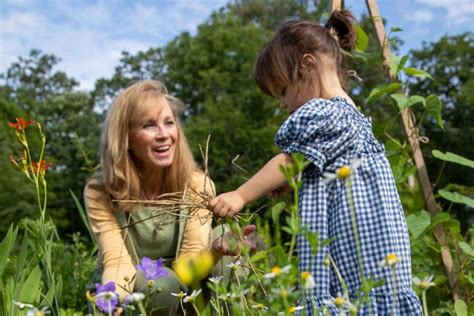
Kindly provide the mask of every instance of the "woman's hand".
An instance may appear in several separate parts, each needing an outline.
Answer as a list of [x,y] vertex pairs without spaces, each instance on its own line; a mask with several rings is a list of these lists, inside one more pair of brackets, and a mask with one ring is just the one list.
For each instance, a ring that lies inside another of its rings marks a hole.
[[[211,247],[212,251],[222,256],[226,255],[233,256],[240,255],[241,251],[239,243],[243,237],[243,245],[247,247],[252,251],[255,251],[256,245],[249,240],[247,240],[247,236],[251,234],[256,231],[256,225],[249,225],[242,228],[243,236],[236,236],[232,231],[228,231],[214,240]],[[236,245],[235,249],[231,249],[230,243]]]
[[241,209],[245,206],[245,202],[241,195],[236,191],[232,191],[225,193],[221,194],[211,200],[208,205],[209,210],[213,211],[214,215],[221,217],[226,217],[230,218],[239,213]]

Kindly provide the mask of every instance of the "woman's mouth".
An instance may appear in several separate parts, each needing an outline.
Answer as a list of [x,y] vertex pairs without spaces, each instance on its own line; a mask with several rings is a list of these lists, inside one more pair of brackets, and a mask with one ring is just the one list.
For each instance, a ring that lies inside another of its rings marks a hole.
[[171,146],[169,145],[165,146],[163,146],[155,147],[154,150],[155,152],[160,153],[164,153],[168,152]]

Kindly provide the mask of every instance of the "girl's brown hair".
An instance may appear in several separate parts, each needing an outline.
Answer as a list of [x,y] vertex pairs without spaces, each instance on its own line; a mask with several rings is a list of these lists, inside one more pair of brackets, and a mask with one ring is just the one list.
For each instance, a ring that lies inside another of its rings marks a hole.
[[[178,136],[176,152],[172,164],[162,170],[156,180],[156,186],[159,190],[158,194],[183,191],[186,185],[192,181],[193,171],[197,169],[186,138],[178,121],[178,115],[182,107],[182,101],[168,94],[166,88],[160,81],[146,80],[135,83],[123,91],[108,110],[102,133],[100,156],[101,160],[101,173],[97,178],[112,198],[118,200],[143,199],[143,189],[140,182],[140,172],[137,166],[135,159],[129,150],[129,137],[132,120],[151,107],[163,106],[162,100],[166,100],[172,110],[178,129]],[[120,203],[121,208],[131,211],[134,205]]]
[[[295,86],[302,81],[306,82],[315,79],[318,86],[321,90],[322,85],[320,76],[321,62],[318,54],[325,54],[333,58],[336,62],[337,71],[340,82],[344,87],[344,75],[342,67],[342,57],[340,48],[351,52],[355,47],[357,38],[354,26],[355,20],[354,16],[347,10],[336,10],[331,15],[325,27],[309,21],[290,21],[283,24],[274,38],[266,44],[257,58],[254,70],[254,75],[257,83],[264,93],[279,98],[285,86]],[[317,75],[309,77],[307,73],[300,71],[299,62],[304,54],[312,54],[317,62],[313,73]]]

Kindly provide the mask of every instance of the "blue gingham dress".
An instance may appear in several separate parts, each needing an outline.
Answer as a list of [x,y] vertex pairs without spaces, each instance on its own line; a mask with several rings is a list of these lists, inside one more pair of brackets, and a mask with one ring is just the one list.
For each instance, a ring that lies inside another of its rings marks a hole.
[[[360,290],[360,281],[356,246],[346,188],[343,180],[334,180],[328,183],[323,182],[323,172],[335,172],[339,167],[350,164],[356,158],[363,160],[352,179],[351,194],[354,202],[365,277],[372,276],[376,279],[385,279],[385,284],[372,290],[370,308],[364,305],[358,315],[390,315],[391,309],[393,288],[390,268],[381,268],[379,263],[390,253],[394,253],[402,260],[396,266],[397,297],[396,310],[397,315],[422,315],[421,305],[411,286],[411,263],[408,232],[403,211],[390,166],[386,158],[383,145],[379,144],[373,135],[370,119],[366,118],[342,97],[335,97],[331,99],[313,99],[302,106],[283,123],[275,137],[275,142],[284,153],[301,153],[313,163],[303,172],[303,183],[299,193],[299,214],[303,224],[312,232],[320,232],[320,240],[334,238],[333,242],[328,246],[319,250],[315,257],[311,255],[310,246],[303,236],[298,236],[297,244],[300,271],[309,271],[314,277],[316,285],[307,303],[313,302],[317,307],[328,306],[332,315],[339,315],[340,311],[332,304],[327,304],[335,297],[343,293],[343,289],[332,266],[322,264],[328,253],[333,258],[349,290],[349,295],[352,299]],[[312,314],[308,307],[308,315]]]

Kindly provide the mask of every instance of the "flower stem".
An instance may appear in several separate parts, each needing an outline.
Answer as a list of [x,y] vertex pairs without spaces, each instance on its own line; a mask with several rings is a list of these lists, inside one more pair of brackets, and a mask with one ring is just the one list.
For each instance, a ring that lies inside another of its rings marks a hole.
[[351,190],[351,188],[352,182],[350,178],[345,182],[348,199],[350,210],[353,229],[358,261],[359,271],[361,279],[365,279],[363,265],[362,255],[361,251],[360,240],[358,230],[357,219],[356,212],[352,195]]
[[397,294],[397,286],[396,273],[395,266],[392,266],[391,268],[392,280],[392,288],[393,286],[392,293],[391,315],[396,315]]
[[192,304],[193,308],[196,313],[197,316],[200,316],[201,315],[199,310],[193,300]]
[[422,296],[423,312],[424,316],[429,316],[428,311],[426,295],[426,290],[423,290],[422,292]]

